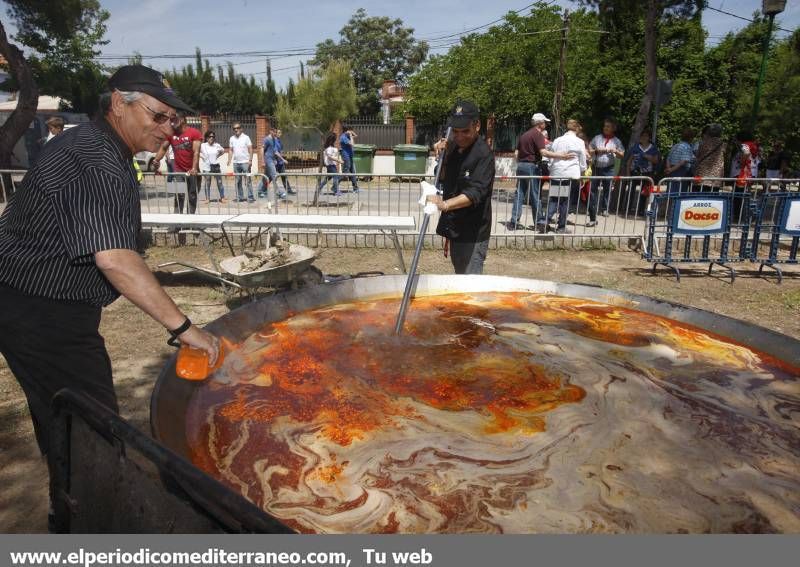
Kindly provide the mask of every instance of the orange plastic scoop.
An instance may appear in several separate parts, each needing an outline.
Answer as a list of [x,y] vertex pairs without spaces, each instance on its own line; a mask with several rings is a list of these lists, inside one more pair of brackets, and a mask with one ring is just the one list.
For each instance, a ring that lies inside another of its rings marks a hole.
[[209,375],[220,367],[224,359],[227,348],[227,341],[224,339],[220,342],[219,353],[213,366],[210,365],[208,355],[206,351],[185,345],[182,345],[179,350],[176,365],[176,373],[178,377],[188,380],[197,381],[206,379]]

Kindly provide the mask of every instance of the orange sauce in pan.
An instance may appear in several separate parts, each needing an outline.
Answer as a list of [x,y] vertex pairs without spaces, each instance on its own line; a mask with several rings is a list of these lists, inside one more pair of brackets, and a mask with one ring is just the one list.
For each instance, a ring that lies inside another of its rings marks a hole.
[[[392,335],[398,304],[396,300],[369,301],[313,310],[267,325],[239,345],[230,345],[225,363],[193,396],[186,421],[193,462],[280,518],[286,505],[281,495],[305,494],[297,505],[325,514],[343,514],[366,504],[365,495],[347,497],[349,484],[377,489],[392,484],[375,472],[366,474],[353,463],[371,453],[376,463],[389,456],[382,440],[440,431],[443,441],[436,454],[451,460],[458,452],[456,444],[488,442],[511,448],[548,429],[548,414],[571,406],[577,412],[598,412],[580,405],[588,393],[562,361],[571,358],[570,341],[594,341],[621,365],[632,367],[630,350],[665,344],[679,361],[687,351],[706,377],[745,369],[751,363],[734,343],[693,327],[626,308],[567,298],[517,293],[430,296],[413,300],[402,337]],[[407,513],[394,510],[369,530],[394,532]],[[532,348],[543,329],[556,329],[564,336],[545,348]],[[674,363],[653,356],[648,373],[665,376]],[[760,352],[760,363],[778,372],[799,372]],[[293,518],[295,512],[287,511],[285,521],[302,532],[319,530]],[[308,487],[327,486],[334,494],[323,496]],[[459,505],[441,504],[453,515]],[[579,371],[593,373],[591,361]],[[486,459],[493,467],[507,461]],[[476,462],[472,455],[462,462]]]

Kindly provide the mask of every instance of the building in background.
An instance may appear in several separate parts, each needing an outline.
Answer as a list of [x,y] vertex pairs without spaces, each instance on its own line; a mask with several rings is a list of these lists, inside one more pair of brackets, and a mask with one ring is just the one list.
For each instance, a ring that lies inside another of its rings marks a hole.
[[391,120],[391,114],[392,108],[400,105],[404,102],[405,88],[397,84],[396,80],[384,80],[381,90],[381,97],[380,101],[381,105],[383,122],[385,124],[389,124]]

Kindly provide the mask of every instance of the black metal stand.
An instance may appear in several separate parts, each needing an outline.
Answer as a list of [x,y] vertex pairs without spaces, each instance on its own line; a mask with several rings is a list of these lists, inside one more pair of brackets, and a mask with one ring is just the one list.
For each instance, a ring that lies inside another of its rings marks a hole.
[[778,284],[781,284],[783,276],[782,271],[777,265],[769,263],[761,262],[758,273],[760,277],[765,266],[773,269],[776,271],[778,279]]
[[655,262],[651,271],[652,275],[656,275],[656,269],[658,265],[664,266],[672,270],[674,273],[679,284],[680,282],[681,274],[679,269],[675,266],[671,264],[663,262]]
[[717,262],[716,261],[709,264],[708,275],[711,275],[712,271],[714,265],[717,265],[730,271],[730,275],[732,285],[735,280],[736,275],[736,271],[731,267],[723,263]]

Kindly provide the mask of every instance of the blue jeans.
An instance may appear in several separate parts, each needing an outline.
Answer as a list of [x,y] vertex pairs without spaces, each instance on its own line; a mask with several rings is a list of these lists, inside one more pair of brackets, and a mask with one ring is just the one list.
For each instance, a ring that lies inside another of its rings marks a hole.
[[248,193],[248,200],[252,201],[256,200],[253,194],[252,181],[249,175],[250,171],[250,164],[246,163],[240,163],[234,162],[233,167],[233,172],[236,174],[248,173],[248,176],[236,175],[236,184],[237,198],[240,200],[244,200],[242,182],[243,178],[246,178]]
[[317,188],[317,194],[319,194],[330,179],[333,179],[333,194],[339,194],[339,180],[338,169],[336,165],[327,165],[326,169],[329,175],[323,178],[320,182]]
[[[515,199],[512,208],[510,223],[515,225],[519,223],[521,217],[524,204],[527,202],[531,207],[534,223],[538,223],[540,210],[540,201],[541,179],[518,179]],[[517,168],[516,172],[517,176],[536,176],[540,175],[540,170],[537,164],[530,162],[518,162]]]
[[292,192],[292,188],[288,178],[285,174],[286,170],[286,162],[276,162],[275,166],[277,173],[282,174],[279,178],[283,185],[284,191]]
[[593,176],[609,177],[606,179],[595,179],[591,180],[588,208],[589,217],[591,221],[595,221],[598,213],[598,203],[600,213],[608,212],[609,208],[612,185],[612,178],[614,175],[614,165],[609,167],[593,169]]
[[354,192],[359,191],[357,178],[353,159],[348,155],[346,153],[342,153],[343,162],[342,169],[342,173],[345,174],[349,173],[353,175],[348,176],[351,182]]
[[[210,200],[210,189],[212,177],[215,179],[220,199],[224,199],[224,187],[222,179],[218,174],[213,176],[206,176],[205,181],[204,188],[206,200]],[[220,174],[220,164],[210,164],[210,173]]]
[[275,192],[277,197],[282,198],[286,196],[285,190],[279,194],[275,182],[277,178],[277,170],[274,161],[270,160],[265,162],[264,170],[266,178],[259,193],[259,197],[266,197],[268,193],[268,188],[269,184],[275,185]]
[[557,211],[558,212],[557,229],[565,229],[569,211],[569,203],[579,197],[579,191],[580,181],[577,179],[557,179],[551,181],[551,191],[556,186],[560,187],[569,186],[570,190],[568,195],[548,197],[547,211],[545,218],[545,223],[549,221]]

